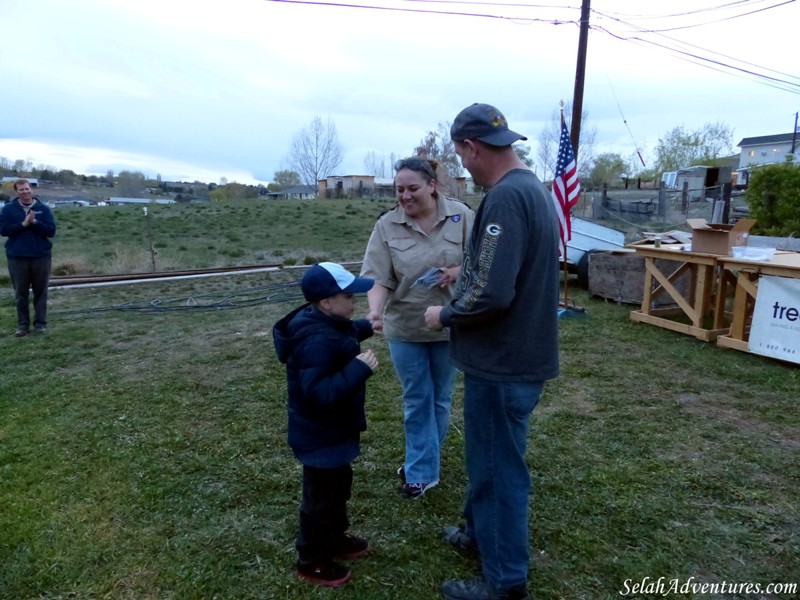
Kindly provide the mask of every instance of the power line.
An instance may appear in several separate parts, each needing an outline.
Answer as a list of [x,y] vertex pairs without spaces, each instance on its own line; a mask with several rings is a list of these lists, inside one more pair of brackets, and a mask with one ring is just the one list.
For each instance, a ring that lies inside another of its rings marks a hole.
[[608,14],[613,14],[630,19],[645,19],[649,20],[660,19],[668,19],[677,17],[686,16],[736,7],[746,4],[753,3],[762,3],[774,0],[737,0],[737,1],[715,6],[700,8],[683,12],[660,15],[632,14],[613,11],[604,11]]
[[625,117],[622,110],[620,103],[613,86],[609,76],[609,86],[610,86],[621,116],[624,123],[634,144],[635,149],[638,156],[641,162],[643,167],[647,167],[641,153],[640,149],[636,141]]
[[580,6],[572,6],[540,4],[518,3],[492,2],[473,0],[401,0],[407,2],[414,2],[434,4],[448,4],[471,5],[494,6],[516,7],[525,8],[539,8],[563,10],[580,10]]
[[[638,36],[631,36],[615,33],[605,27],[592,24],[591,29],[605,33],[618,40],[652,46],[672,54],[679,59],[729,75],[743,77],[764,85],[792,93],[800,93],[800,86],[790,81],[767,75],[763,72],[770,72],[792,79],[800,79],[794,76],[718,53],[708,49],[684,43],[664,35],[659,32],[693,28],[711,24],[711,22],[684,25],[669,29],[651,30],[635,25],[613,15],[617,13],[592,9],[595,14],[636,31]],[[572,19],[568,20],[462,11],[438,10],[341,2],[329,2],[321,0],[263,0],[279,3],[400,12],[497,19],[517,23],[540,23],[554,25],[574,24],[579,26],[581,21]],[[565,7],[548,4],[506,3],[483,2],[476,0],[461,2],[457,0],[403,0],[412,3],[435,5],[447,5],[509,7],[532,9],[565,9]],[[653,17],[641,16],[641,18],[666,18],[684,16],[705,12],[740,8],[749,3],[758,3],[775,0],[739,0],[734,2],[668,15]],[[716,20],[719,22],[750,15],[790,4],[797,0],[786,0],[780,3]],[[699,53],[686,50],[640,37],[646,34],[659,35],[673,44],[682,44],[695,48]],[[700,53],[709,53],[752,67],[757,70],[748,69],[705,56]],[[568,11],[577,8],[569,6]]]
[[[751,15],[778,7],[795,2],[797,0],[787,0],[781,3],[751,11],[737,14],[732,16],[722,18],[711,21],[658,29],[652,29],[636,28],[641,33],[659,33],[682,30],[706,26]],[[621,20],[596,11],[596,13],[618,21],[622,22]]]
[[706,52],[725,58],[763,70],[787,77],[790,79],[794,79],[800,81],[800,77],[755,64],[747,61],[717,52],[686,42],[681,41],[665,36],[661,36],[678,44],[696,49],[701,51]]
[[[362,4],[353,4],[341,2],[326,2],[319,0],[265,0],[263,1],[290,4],[311,5],[332,7],[337,8],[351,8],[373,10],[415,13],[470,17],[488,18],[518,22],[536,23],[534,22],[556,25],[568,24],[570,23],[578,25],[578,21],[564,21],[556,19],[546,19],[531,17],[514,17],[496,14],[464,12],[462,11],[441,11],[425,9],[407,8],[396,6],[385,6]],[[465,4],[460,2],[456,4]]]
[[637,37],[624,37],[600,27],[594,25],[593,29],[600,30],[617,39],[639,45],[648,45],[660,48],[676,55],[676,58],[726,74],[743,77],[749,75],[756,78],[757,82],[789,93],[800,94],[800,84],[794,83],[760,73],[728,64],[695,54]]
[[[800,86],[790,81],[764,74],[770,72],[792,79],[800,81],[798,77],[706,49],[695,45],[680,41],[653,30],[649,30],[596,10],[596,14],[611,20],[618,24],[628,27],[640,34],[654,34],[672,44],[694,48],[701,52],[713,54],[758,69],[757,71],[741,67],[708,57],[698,53],[681,49],[638,36],[628,36],[615,33],[605,27],[593,25],[593,29],[604,32],[619,40],[650,45],[667,51],[674,54],[679,58],[723,73],[740,76],[744,75],[756,78],[757,82],[778,89],[792,93],[800,93]],[[780,4],[770,6],[750,13],[776,8],[795,1],[789,0]]]

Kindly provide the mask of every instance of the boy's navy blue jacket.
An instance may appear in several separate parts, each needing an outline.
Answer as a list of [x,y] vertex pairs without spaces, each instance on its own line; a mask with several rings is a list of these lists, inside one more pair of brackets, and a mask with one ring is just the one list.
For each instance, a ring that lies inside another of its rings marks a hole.
[[56,225],[52,211],[44,204],[35,197],[32,209],[36,214],[36,223],[27,227],[21,225],[27,214],[20,203],[18,197],[3,206],[0,212],[0,235],[8,237],[5,244],[7,257],[16,258],[42,258],[51,255],[52,243],[49,238],[53,237],[56,232]]
[[371,325],[366,319],[352,320],[326,315],[307,303],[293,311],[277,322],[273,328],[274,344],[279,360],[286,364],[288,392],[288,440],[295,456],[303,465],[321,468],[332,468],[347,465],[360,454],[360,432],[366,430],[365,402],[366,392],[366,381],[372,374],[370,367],[355,357],[361,353],[359,342],[373,335]]

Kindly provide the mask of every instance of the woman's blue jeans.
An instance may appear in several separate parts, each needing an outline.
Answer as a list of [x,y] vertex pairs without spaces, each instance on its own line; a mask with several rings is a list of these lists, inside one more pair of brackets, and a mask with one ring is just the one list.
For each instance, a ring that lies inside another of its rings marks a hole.
[[529,561],[529,540],[528,517],[531,478],[525,458],[530,415],[538,403],[544,387],[543,382],[497,382],[465,373],[464,417],[466,465],[469,482],[464,514],[466,522],[465,533],[476,540],[481,558],[484,580],[496,590],[504,590],[524,584],[527,580]]
[[390,340],[388,344],[392,360],[403,390],[406,449],[404,466],[406,481],[410,483],[425,483],[438,482],[440,475],[440,454],[449,426],[452,392],[456,370],[449,359],[448,342],[410,342]]

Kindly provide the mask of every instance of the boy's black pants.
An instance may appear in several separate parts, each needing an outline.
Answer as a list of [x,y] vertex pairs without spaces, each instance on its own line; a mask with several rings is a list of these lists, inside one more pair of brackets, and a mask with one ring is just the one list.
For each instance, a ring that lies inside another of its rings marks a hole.
[[350,499],[353,479],[353,471],[351,465],[332,468],[317,468],[304,465],[302,499],[300,510],[300,527],[296,542],[299,559],[303,562],[314,562],[332,560],[335,547],[349,527],[346,503]]

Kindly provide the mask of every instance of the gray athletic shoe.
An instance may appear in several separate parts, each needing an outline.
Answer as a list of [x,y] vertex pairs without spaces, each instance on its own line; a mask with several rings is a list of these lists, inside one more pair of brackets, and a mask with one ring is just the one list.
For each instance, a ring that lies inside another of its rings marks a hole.
[[442,530],[442,539],[448,544],[458,549],[477,554],[478,550],[475,540],[467,535],[462,527],[458,526],[448,526]]

